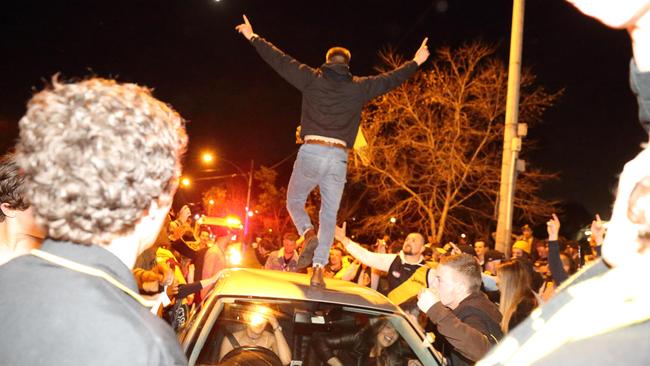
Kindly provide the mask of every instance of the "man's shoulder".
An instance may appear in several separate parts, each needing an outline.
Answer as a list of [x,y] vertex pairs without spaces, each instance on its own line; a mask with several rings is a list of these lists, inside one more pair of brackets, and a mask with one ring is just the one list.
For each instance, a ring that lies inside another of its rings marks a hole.
[[[160,360],[167,364],[169,360],[183,360],[183,356],[171,328],[128,295],[101,279],[44,263],[37,263],[38,259],[26,257],[0,269],[0,277],[6,292],[0,299],[0,321],[3,325],[4,340],[0,344],[0,354],[10,354],[10,364],[38,364],[44,359],[53,364],[79,365],[96,363],[99,354],[109,363],[125,362],[133,364],[141,361]],[[39,345],[38,352],[24,352],[33,348],[35,343]]]
[[487,296],[481,292],[478,292],[471,295],[460,303],[458,307],[453,312],[461,319],[473,316],[481,316],[486,315],[498,322],[500,321],[500,313],[496,304],[489,300]]

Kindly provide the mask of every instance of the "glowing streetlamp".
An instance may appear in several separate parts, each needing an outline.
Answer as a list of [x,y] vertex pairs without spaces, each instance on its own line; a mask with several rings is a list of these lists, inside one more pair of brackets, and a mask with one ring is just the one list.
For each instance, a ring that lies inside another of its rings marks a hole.
[[180,182],[181,186],[185,188],[186,188],[190,187],[191,183],[191,180],[187,177],[183,177]]
[[395,217],[391,217],[389,220],[389,221],[391,224],[395,224],[397,220]]
[[210,152],[204,152],[203,154],[202,152],[201,159],[202,161],[207,164],[211,164],[215,159],[214,155]]

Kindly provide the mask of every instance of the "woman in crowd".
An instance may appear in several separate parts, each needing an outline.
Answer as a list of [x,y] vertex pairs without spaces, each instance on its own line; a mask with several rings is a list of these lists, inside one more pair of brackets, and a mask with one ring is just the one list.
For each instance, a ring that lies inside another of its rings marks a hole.
[[497,267],[497,282],[500,293],[499,309],[503,316],[501,324],[501,328],[504,334],[511,330],[527,317],[538,304],[531,288],[531,272],[527,267],[525,263],[520,260],[515,259],[504,262]]
[[[328,334],[315,335],[313,341],[313,348],[320,359],[328,365],[336,366],[346,365],[368,366],[373,365],[387,366],[404,365],[419,365],[419,362],[413,360],[407,361],[405,357],[405,353],[398,341],[399,334],[392,324],[386,318],[381,318],[354,333],[335,336]],[[335,350],[341,351],[335,354]]]

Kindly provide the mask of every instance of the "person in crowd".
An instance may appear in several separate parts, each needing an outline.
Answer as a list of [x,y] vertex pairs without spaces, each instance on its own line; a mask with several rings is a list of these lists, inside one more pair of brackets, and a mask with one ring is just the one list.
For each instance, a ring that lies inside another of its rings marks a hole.
[[595,218],[592,222],[590,228],[591,234],[589,237],[589,244],[591,255],[589,258],[585,258],[586,261],[594,260],[601,256],[602,252],[602,246],[606,232],[607,231],[599,215],[596,214]]
[[[280,359],[283,365],[289,365],[291,362],[291,351],[283,333],[283,330],[270,308],[261,306],[257,306],[253,309],[251,309],[243,316],[247,323],[245,329],[226,334],[221,344],[220,348],[219,359],[222,360],[228,353],[234,349],[247,346],[262,347],[273,351]],[[267,324],[271,327],[271,331],[266,330]]]
[[45,235],[45,231],[35,223],[33,211],[24,195],[23,180],[21,176],[13,154],[7,154],[0,159],[0,266],[17,256],[27,254],[31,250],[39,247]]
[[199,231],[198,249],[201,249],[213,246],[214,242],[212,241],[210,231],[206,228],[201,228]]
[[288,272],[297,272],[297,264],[299,255],[296,250],[297,245],[298,235],[292,232],[285,232],[282,237],[282,248],[276,251],[270,253],[264,267],[266,269]]
[[136,269],[140,269],[149,271],[154,269],[157,265],[157,258],[156,254],[159,247],[167,248],[171,247],[170,237],[168,234],[168,225],[171,220],[171,216],[169,214],[165,216],[165,220],[161,229],[158,234],[157,238],[155,240],[153,245],[143,251],[137,258],[133,268]]
[[[551,219],[547,222],[548,240],[548,274],[549,276],[539,292],[542,300],[547,301],[552,297],[558,287],[571,275],[576,272],[576,267],[571,257],[564,253],[560,252],[560,245],[559,236],[560,222],[557,216],[553,214]],[[594,227],[594,230],[599,230]]]
[[[370,287],[376,290],[379,283],[379,279],[380,273],[363,264],[359,261],[348,256],[343,257],[344,268],[337,273],[341,277],[333,277],[335,278],[339,278],[343,280],[354,282],[365,287]],[[373,277],[375,278],[373,283]]]
[[380,271],[387,272],[389,288],[388,286],[388,293],[410,278],[416,271],[426,263],[422,255],[424,248],[424,237],[418,233],[412,233],[407,236],[402,245],[402,249],[398,254],[380,253],[371,252],[354,242],[346,236],[346,223],[341,227],[336,226],[336,239],[342,243],[349,254],[362,263],[369,267]]
[[530,272],[525,264],[521,260],[514,259],[501,263],[497,268],[497,285],[500,292],[499,309],[502,315],[501,328],[504,335],[514,328],[529,315],[538,304],[532,289],[532,281]]
[[531,255],[530,248],[531,248],[526,241],[522,240],[518,240],[512,245],[512,249],[511,253],[513,258],[519,258],[529,260],[531,259]]
[[132,271],[139,291],[144,294],[153,294],[161,292],[161,287],[166,286],[170,286],[174,281],[174,271],[165,263],[162,262],[149,269],[134,267]]
[[474,250],[476,254],[476,257],[479,263],[483,270],[485,270],[485,254],[489,249],[484,241],[476,241],[474,244]]
[[[347,269],[348,271],[350,265],[349,258],[346,257],[344,249],[339,244],[331,247],[330,252],[330,256],[328,264],[324,267],[324,276],[327,278],[332,278],[343,279],[344,274],[347,274]],[[345,280],[351,280],[355,278],[357,273],[356,272],[349,274],[349,277],[346,277]],[[357,264],[356,268],[358,271],[359,267]]]
[[571,268],[567,269],[564,264],[564,262],[561,258],[559,239],[560,222],[556,214],[552,214],[552,218],[547,223],[549,254],[548,260],[549,268],[555,287],[559,286],[567,279],[570,274]]
[[[620,176],[615,200],[607,235],[604,239],[601,258],[587,265],[561,286],[551,300],[536,310],[514,330],[484,359],[477,365],[555,365],[559,364],[584,365],[610,365],[615,364],[638,365],[646,364],[650,356],[647,344],[650,331],[650,306],[647,279],[650,274],[650,244],[648,240],[650,229],[650,149],[646,146],[637,156],[626,164]],[[584,13],[612,27],[627,29],[631,37],[633,56],[630,66],[630,82],[638,103],[640,121],[648,133],[650,126],[650,1],[627,2],[570,0],[572,4]]]
[[533,235],[533,231],[531,227],[527,224],[526,224],[521,227],[521,231],[522,233],[521,235],[517,237],[517,241],[522,241],[526,242],[526,246],[524,250],[525,251],[530,254],[531,254],[533,248],[536,241],[536,240]]
[[405,359],[406,351],[399,341],[399,334],[387,318],[378,318],[354,333],[335,336],[321,333],[313,336],[312,346],[319,359],[327,365],[334,366],[351,365],[349,364],[360,365],[396,366],[403,365],[413,365],[417,363],[409,362]]
[[183,237],[187,233],[194,233],[191,224],[191,211],[188,205],[183,205],[179,211],[175,219],[168,224],[168,230],[171,240],[176,240]]
[[[333,242],[337,213],[346,180],[348,148],[352,148],[359,128],[361,110],[368,101],[399,86],[415,73],[418,67],[428,59],[429,53],[425,38],[413,59],[392,71],[370,77],[355,77],[350,73],[349,64],[351,57],[350,51],[341,47],[330,48],[326,55],[326,63],[318,69],[314,69],[297,61],[284,53],[255,33],[248,19],[244,15],[244,23],[237,26],[236,30],[250,42],[261,57],[278,73],[302,93],[303,98],[300,134],[304,142],[300,148],[287,190],[287,208],[299,234],[305,237],[305,245],[298,264],[300,268],[306,268],[313,262],[312,286],[324,287],[323,270],[328,261],[330,248]],[[306,198],[317,185],[320,189],[321,201],[318,236],[305,209]]]
[[488,250],[484,256],[484,264],[483,269],[484,273],[492,276],[496,276],[497,270],[497,266],[505,259],[505,255],[499,251],[495,250]]
[[48,232],[40,248],[0,266],[0,281],[7,296],[0,297],[0,316],[3,338],[0,347],[3,363],[11,365],[86,365],[100,363],[117,365],[136,364],[186,365],[187,361],[171,328],[149,311],[151,303],[140,296],[131,270],[138,255],[154,242],[169,210],[181,173],[181,156],[186,151],[187,138],[183,119],[167,105],[155,99],[148,89],[132,84],[121,84],[113,80],[94,78],[70,83],[62,82],[55,77],[49,87],[35,94],[28,103],[26,114],[19,120],[19,137],[16,149],[16,163],[23,174],[25,197],[32,207],[36,223]]
[[418,296],[417,306],[427,314],[430,320],[435,326],[443,341],[441,348],[443,355],[448,358],[452,365],[470,365],[481,359],[502,336],[501,323],[502,317],[497,307],[480,290],[482,281],[480,267],[474,257],[464,253],[443,257],[435,270],[435,274],[430,288],[424,289]]
[[533,262],[536,269],[541,272],[546,272],[544,270],[548,263],[548,255],[549,249],[548,242],[544,240],[537,240],[534,244],[535,251],[533,257]]
[[269,254],[276,249],[272,241],[267,238],[257,237],[254,241],[248,245],[244,253],[242,261],[242,266],[246,268],[263,268],[265,264],[268,259]]
[[[212,277],[223,269],[227,267],[227,261],[226,257],[227,253],[227,248],[231,240],[231,234],[227,228],[219,227],[216,233],[217,237],[215,241],[215,245],[199,250],[195,262],[195,281]],[[212,286],[206,286],[201,291],[199,301],[205,299],[212,288]]]

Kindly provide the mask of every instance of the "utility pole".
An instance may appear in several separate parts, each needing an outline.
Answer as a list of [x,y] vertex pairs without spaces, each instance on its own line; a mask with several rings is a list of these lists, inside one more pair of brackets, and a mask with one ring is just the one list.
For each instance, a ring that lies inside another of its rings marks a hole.
[[517,133],[521,71],[521,62],[525,5],[524,0],[513,0],[513,7],[509,64],[508,83],[502,163],[500,188],[498,200],[498,217],[496,237],[496,249],[505,253],[506,257],[510,257],[514,194],[516,182],[516,164],[521,145],[521,140]]

